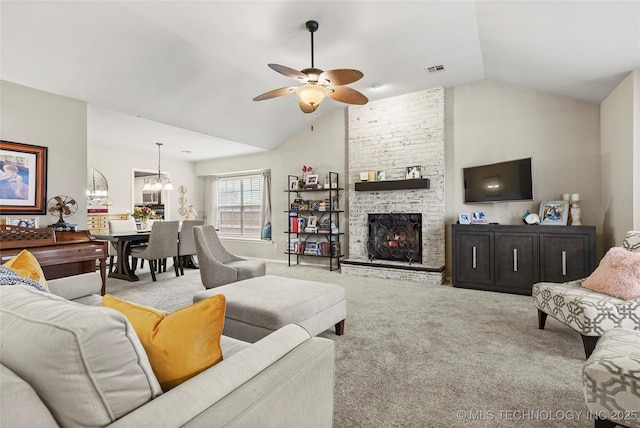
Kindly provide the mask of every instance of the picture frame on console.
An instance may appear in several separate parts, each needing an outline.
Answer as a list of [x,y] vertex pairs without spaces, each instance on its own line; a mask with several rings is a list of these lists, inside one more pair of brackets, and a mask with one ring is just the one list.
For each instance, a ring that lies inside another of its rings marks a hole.
[[569,202],[565,201],[546,201],[541,203],[539,215],[540,219],[540,224],[545,225],[568,225],[569,206]]
[[471,222],[473,224],[486,224],[487,222],[486,216],[484,212],[474,212],[472,213]]
[[471,222],[469,213],[459,213],[459,223],[462,224],[470,224]]
[[6,141],[0,141],[0,211],[5,214],[46,214],[47,154],[47,147],[36,146]]

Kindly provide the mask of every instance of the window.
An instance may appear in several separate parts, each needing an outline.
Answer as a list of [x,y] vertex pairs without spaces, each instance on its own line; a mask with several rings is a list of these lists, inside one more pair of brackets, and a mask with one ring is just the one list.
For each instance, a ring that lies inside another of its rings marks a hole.
[[252,175],[229,177],[221,177],[218,181],[218,209],[219,233],[229,235],[240,235],[260,238],[262,228],[261,219],[262,210],[261,206],[262,196],[262,176],[256,174]]

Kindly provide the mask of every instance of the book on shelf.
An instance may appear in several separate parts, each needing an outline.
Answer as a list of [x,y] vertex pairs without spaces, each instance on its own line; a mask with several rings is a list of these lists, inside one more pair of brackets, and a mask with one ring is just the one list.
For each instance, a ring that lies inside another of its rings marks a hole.
[[298,233],[299,229],[299,217],[298,219],[297,215],[290,215],[289,217],[289,221],[290,231],[293,233]]

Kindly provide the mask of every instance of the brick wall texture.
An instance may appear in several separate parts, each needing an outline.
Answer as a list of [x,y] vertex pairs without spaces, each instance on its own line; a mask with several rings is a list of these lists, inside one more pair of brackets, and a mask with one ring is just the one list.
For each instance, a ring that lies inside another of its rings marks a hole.
[[[445,263],[445,188],[444,88],[436,88],[371,102],[363,106],[350,106],[348,117],[348,150],[349,250],[349,260],[367,260],[366,240],[367,236],[367,213],[383,213],[400,212],[422,213],[423,267],[441,268]],[[372,170],[385,171],[386,180],[405,179],[406,167],[416,165],[422,166],[422,177],[431,179],[431,189],[381,191],[355,191],[355,183],[360,181],[360,172]]]

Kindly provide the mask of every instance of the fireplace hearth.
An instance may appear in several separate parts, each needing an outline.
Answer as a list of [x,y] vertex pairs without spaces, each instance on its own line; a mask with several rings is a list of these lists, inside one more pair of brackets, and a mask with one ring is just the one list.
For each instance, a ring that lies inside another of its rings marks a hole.
[[422,213],[386,213],[384,214],[368,214],[368,232],[367,247],[369,260],[382,260],[399,261],[411,263],[422,263]]

